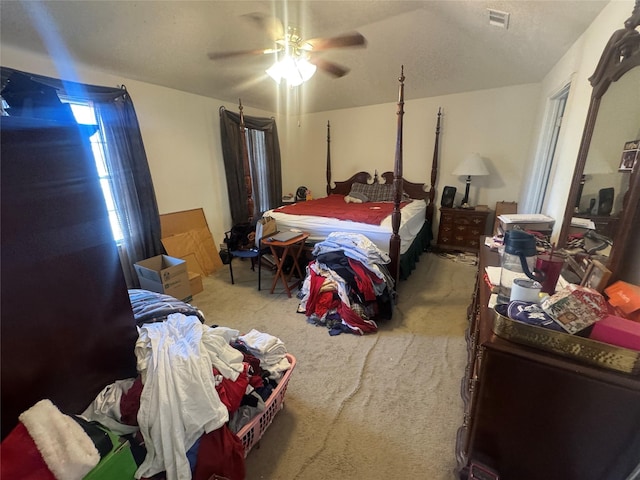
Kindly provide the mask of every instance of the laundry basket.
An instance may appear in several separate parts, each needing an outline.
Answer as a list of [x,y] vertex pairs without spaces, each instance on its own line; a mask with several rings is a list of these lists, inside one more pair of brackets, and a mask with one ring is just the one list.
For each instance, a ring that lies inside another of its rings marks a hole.
[[264,433],[272,422],[274,417],[284,406],[284,398],[289,380],[297,361],[293,355],[286,354],[286,358],[290,361],[291,367],[286,371],[276,387],[265,403],[265,409],[257,415],[239,431],[237,432],[237,436],[241,439],[244,449],[246,457],[250,451],[260,440]]

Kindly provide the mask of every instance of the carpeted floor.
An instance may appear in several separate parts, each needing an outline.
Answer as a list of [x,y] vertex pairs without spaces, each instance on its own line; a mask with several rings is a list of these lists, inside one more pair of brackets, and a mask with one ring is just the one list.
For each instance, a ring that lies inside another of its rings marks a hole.
[[456,432],[463,418],[460,384],[467,360],[464,332],[467,326],[466,311],[471,299],[477,267],[427,253],[407,281],[401,282],[398,288],[399,298],[392,320],[379,323],[378,333],[362,336],[344,334],[332,337],[326,328],[308,324],[304,315],[295,312],[299,301],[295,296],[289,299],[279,284],[274,295],[269,294],[272,273],[263,271],[263,291],[257,292],[257,271],[252,273],[248,262],[234,261],[236,284],[231,286],[227,267],[204,279],[205,291],[195,296],[192,303],[205,313],[208,323],[228,326],[246,332],[253,328],[279,337],[298,361],[287,390],[284,409],[278,413],[259,445],[250,452],[246,460],[247,480],[345,480],[349,479],[390,480],[403,479],[454,480]]

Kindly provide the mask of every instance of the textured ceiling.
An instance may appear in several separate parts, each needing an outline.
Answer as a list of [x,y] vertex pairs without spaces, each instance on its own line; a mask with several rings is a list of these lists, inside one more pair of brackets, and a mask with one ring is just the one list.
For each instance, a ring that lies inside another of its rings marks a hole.
[[[406,77],[406,100],[541,81],[608,2],[595,0],[428,1],[401,1],[389,0],[265,2],[257,1],[68,1],[26,2],[2,0],[0,4],[0,43],[49,54],[61,64],[69,59],[121,76],[235,103],[240,97],[245,105],[274,112],[281,110],[286,99],[295,98],[296,112],[316,112],[397,101],[397,78],[403,64]],[[349,68],[351,73],[340,79],[319,71],[309,82],[295,90],[279,87],[263,72],[269,65],[271,56],[266,55],[211,61],[208,52],[267,48],[273,45],[267,34],[243,15],[255,12],[277,16],[286,24],[297,26],[305,38],[333,36],[357,30],[367,38],[367,47],[330,50],[321,54],[323,58]],[[511,13],[509,27],[505,30],[488,24],[488,7]]]

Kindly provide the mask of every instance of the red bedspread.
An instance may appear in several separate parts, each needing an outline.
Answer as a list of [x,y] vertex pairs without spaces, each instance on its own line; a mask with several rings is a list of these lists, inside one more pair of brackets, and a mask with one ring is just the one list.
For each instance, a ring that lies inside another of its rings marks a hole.
[[[385,202],[346,203],[342,195],[333,194],[327,197],[306,201],[299,202],[294,204],[281,207],[275,210],[276,212],[297,215],[307,215],[318,216],[369,224],[374,225],[380,225],[385,218],[393,212],[393,202]],[[409,202],[401,202],[400,206],[401,208]]]

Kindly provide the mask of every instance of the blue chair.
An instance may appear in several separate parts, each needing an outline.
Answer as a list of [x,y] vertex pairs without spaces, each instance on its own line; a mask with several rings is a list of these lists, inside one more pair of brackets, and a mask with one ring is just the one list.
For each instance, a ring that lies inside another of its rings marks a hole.
[[[241,249],[235,248],[229,248],[228,251],[229,255],[228,260],[231,282],[234,285],[234,280],[232,263],[234,257],[243,258],[247,258],[251,259],[251,267],[252,271],[255,271],[255,264],[258,263],[258,290],[261,290],[261,279],[262,259],[262,255],[270,251],[268,247],[264,248],[259,248],[254,245],[252,248],[245,248]],[[232,230],[225,232],[225,243],[230,246],[231,234]]]

